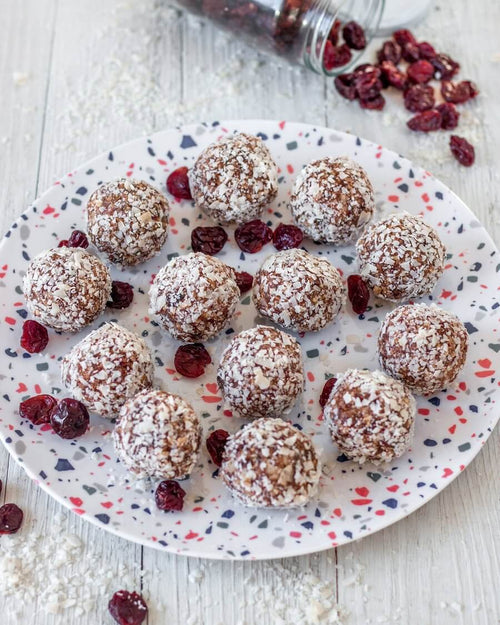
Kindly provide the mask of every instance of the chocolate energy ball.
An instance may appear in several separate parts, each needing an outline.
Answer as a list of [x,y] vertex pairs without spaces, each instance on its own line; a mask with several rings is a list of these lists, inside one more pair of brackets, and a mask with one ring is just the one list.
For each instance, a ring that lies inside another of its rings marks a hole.
[[174,338],[189,342],[206,340],[218,334],[231,320],[240,296],[240,292],[236,282],[234,270],[218,259],[201,253],[189,253],[189,254],[175,258],[162,268],[155,278],[149,292],[151,313],[157,316],[160,323]]
[[86,207],[88,234],[91,241],[101,252],[106,254],[111,262],[123,265],[134,265],[147,261],[160,251],[167,238],[170,206],[166,198],[154,187],[143,181],[124,178],[102,184],[90,196]]
[[222,355],[217,374],[217,382],[226,401],[238,416],[255,418],[262,417],[276,417],[289,413],[304,386],[304,378],[301,348],[297,341],[286,333],[271,327],[257,326],[236,335]]
[[348,243],[358,236],[363,227],[369,222],[373,215],[375,204],[373,187],[364,169],[356,162],[346,157],[335,158],[326,157],[310,162],[301,172],[295,182],[289,206],[294,220],[310,238],[319,242],[343,245]]
[[433,304],[429,306],[424,304],[411,304],[398,307],[387,315],[380,329],[378,340],[378,351],[380,365],[388,374],[402,382],[415,393],[427,395],[442,390],[454,381],[465,364],[468,348],[468,333],[463,323],[453,314]]
[[189,172],[190,188],[196,205],[219,224],[244,223],[259,217],[265,207],[273,201],[277,194],[278,187],[277,178],[277,167],[267,147],[259,137],[241,133],[221,140],[204,149]]
[[152,386],[154,369],[151,353],[143,340],[134,333],[115,323],[106,323],[83,339],[63,358],[61,369],[62,382],[75,398],[85,404],[88,410],[110,419],[117,417],[123,404],[139,392]]
[[332,439],[342,453],[352,460],[362,463],[369,461],[376,465],[389,462],[403,454],[409,446],[413,436],[416,407],[415,399],[403,384],[380,371],[373,371],[350,369],[339,378],[333,388],[324,409],[324,416],[329,426]]
[[95,320],[104,309],[111,293],[111,279],[108,269],[99,259],[82,248],[61,247],[44,251],[36,256],[31,262],[24,278],[23,289],[28,309],[41,324],[65,332],[77,332]]
[[119,418],[112,435],[116,454],[127,469],[139,478],[180,479],[187,477],[193,469],[198,457],[201,441],[201,427],[197,416],[190,405],[180,397],[160,390],[144,390],[128,400],[121,408]]
[[224,483],[236,499],[246,506],[270,508],[287,508],[305,505],[317,492],[320,475],[320,463],[312,442],[305,434],[281,419],[259,418],[229,437],[224,450],[220,474]]
[[320,330],[333,321],[339,312],[345,300],[345,290],[339,273],[328,260],[316,257],[302,250],[292,249],[273,254],[265,260],[255,276],[253,291],[253,301],[259,313],[288,329],[303,332]]
[[404,212],[391,215],[370,226],[358,240],[356,244],[360,273],[377,297],[395,302],[401,302],[430,293],[443,273],[446,250],[436,231],[419,217]]

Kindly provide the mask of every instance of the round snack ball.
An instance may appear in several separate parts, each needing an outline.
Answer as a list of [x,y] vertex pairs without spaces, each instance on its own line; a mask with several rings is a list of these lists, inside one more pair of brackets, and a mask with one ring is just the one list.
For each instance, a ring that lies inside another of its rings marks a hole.
[[88,410],[110,419],[118,416],[121,407],[125,401],[140,391],[152,387],[154,370],[151,353],[143,340],[134,333],[115,323],[107,323],[92,332],[78,343],[62,360],[61,371],[62,382],[75,398],[84,403]]
[[95,320],[104,309],[111,293],[111,279],[108,269],[99,259],[82,248],[61,247],[44,251],[36,256],[29,265],[23,283],[23,289],[28,309],[41,324],[64,332],[77,332]]
[[201,427],[197,416],[190,405],[179,396],[159,390],[144,390],[128,400],[121,408],[120,415],[112,435],[116,454],[127,469],[139,478],[172,479],[182,479],[188,476],[196,464],[201,442]]
[[378,340],[378,351],[380,365],[388,374],[402,382],[415,393],[427,395],[442,390],[455,380],[465,363],[468,349],[468,333],[463,323],[453,314],[433,304],[429,306],[425,304],[411,304],[398,307],[387,315],[380,329]]
[[373,371],[350,369],[338,379],[331,392],[324,409],[324,416],[329,426],[332,439],[342,453],[352,460],[362,463],[368,461],[376,465],[389,462],[403,454],[409,446],[413,436],[416,407],[415,399],[403,384],[380,371]]
[[123,265],[134,265],[147,261],[160,251],[167,238],[170,206],[166,198],[156,189],[145,181],[124,178],[102,184],[91,195],[86,206],[88,234],[91,241],[100,251],[106,254],[111,262]]
[[277,167],[267,147],[259,137],[243,133],[226,137],[204,149],[189,172],[190,189],[196,205],[219,224],[238,223],[245,223],[259,217],[265,207],[273,201],[277,194],[278,187],[277,176]]
[[276,417],[289,413],[304,386],[304,378],[301,347],[294,338],[282,331],[271,327],[258,326],[237,334],[222,354],[217,374],[217,382],[226,401],[238,416],[254,418],[263,417]]
[[155,278],[149,292],[151,313],[157,316],[162,326],[176,339],[189,342],[204,341],[218,334],[231,320],[240,297],[240,292],[236,282],[234,270],[217,258],[200,253],[191,253],[173,259],[161,269]]
[[373,216],[375,204],[373,187],[364,169],[356,162],[346,157],[335,158],[326,157],[313,161],[305,166],[295,181],[289,206],[294,220],[310,238],[319,242],[342,245],[348,243],[358,236],[360,232]]
[[339,273],[328,260],[316,257],[303,250],[293,249],[273,254],[265,260],[255,276],[253,291],[253,301],[259,313],[288,329],[300,332],[321,330],[337,316],[345,300],[345,290]]
[[391,215],[370,226],[356,243],[360,273],[376,296],[390,301],[399,302],[430,293],[433,289],[444,270],[445,254],[446,250],[436,231],[419,217],[404,212]]
[[320,475],[320,463],[313,444],[309,437],[281,419],[260,418],[243,427],[240,431],[230,436],[224,449],[220,473],[223,481],[234,497],[246,506],[270,508],[287,508],[305,505],[317,492]]

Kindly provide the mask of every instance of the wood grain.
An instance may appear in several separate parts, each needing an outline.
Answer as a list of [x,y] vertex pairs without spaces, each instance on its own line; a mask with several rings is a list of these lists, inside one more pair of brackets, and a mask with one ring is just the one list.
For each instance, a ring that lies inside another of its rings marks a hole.
[[[171,8],[160,0],[87,0],[81,3],[52,0],[0,0],[0,155],[1,171],[0,198],[2,231],[46,186],[88,158],[121,142],[180,123],[219,119],[279,118],[331,126],[366,137],[421,162],[465,199],[499,244],[500,224],[497,199],[500,165],[497,84],[498,80],[500,4],[481,0],[472,3],[462,0],[436,5],[417,36],[431,40],[463,62],[463,74],[476,79],[482,92],[479,102],[464,107],[464,131],[477,145],[477,165],[466,171],[449,158],[440,138],[416,137],[406,130],[400,104],[393,99],[384,114],[364,112],[337,97],[331,81],[269,60],[206,24]],[[87,547],[113,567],[142,565],[146,572],[143,590],[150,607],[149,625],[275,625],[277,619],[270,609],[261,615],[254,589],[265,585],[278,601],[295,602],[294,581],[301,571],[310,571],[331,584],[331,591],[345,611],[341,622],[354,625],[371,623],[492,625],[500,621],[500,604],[497,582],[500,573],[499,454],[500,433],[497,428],[473,463],[442,493],[410,517],[374,535],[333,551],[268,563],[210,562],[179,557],[143,548],[113,536],[71,514],[66,521],[68,530],[82,537]],[[0,475],[5,485],[1,500],[16,501],[26,511],[25,531],[46,532],[61,506],[39,489],[1,448]],[[92,612],[79,618],[71,609],[58,616],[45,615],[41,605],[26,606],[26,623],[41,625],[91,625],[111,623],[104,604],[97,602]],[[9,613],[9,600],[0,599],[5,625],[20,623]],[[15,84],[16,72],[28,74],[25,84]],[[141,579],[136,575],[136,588],[141,588]]]

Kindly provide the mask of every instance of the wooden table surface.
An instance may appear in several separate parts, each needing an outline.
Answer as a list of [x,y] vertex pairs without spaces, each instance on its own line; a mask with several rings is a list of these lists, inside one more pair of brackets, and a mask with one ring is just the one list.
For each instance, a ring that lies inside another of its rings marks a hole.
[[[160,0],[84,0],[0,0],[0,228],[2,232],[52,182],[89,158],[124,141],[185,122],[256,118],[276,118],[324,125],[356,133],[414,159],[444,181],[471,207],[499,245],[500,241],[500,209],[498,200],[500,161],[500,109],[498,93],[500,58],[500,3],[487,0],[439,2],[415,32],[462,62],[462,76],[476,80],[482,92],[476,102],[463,106],[461,133],[475,142],[478,162],[470,170],[458,166],[446,152],[447,137],[416,136],[405,128],[406,115],[400,103],[390,102],[386,113],[366,112],[336,96],[333,81],[276,63],[200,21],[171,8]],[[144,594],[150,607],[149,625],[262,625],[305,621],[281,621],[271,607],[296,601],[304,575],[315,574],[338,604],[341,616],[320,622],[350,624],[379,623],[493,625],[500,622],[500,522],[499,515],[500,433],[498,427],[471,465],[439,495],[408,518],[361,541],[325,553],[264,563],[205,562],[147,549],[115,537],[68,512],[30,481],[2,447],[0,451],[0,477],[4,483],[1,501],[16,501],[25,511],[23,535],[54,536],[54,531],[75,534],[84,542],[83,556],[71,564],[72,581],[80,579],[84,598],[57,614],[46,614],[46,596],[20,606],[12,597],[0,597],[1,623],[8,624],[112,625],[106,609],[107,589],[98,588],[99,577],[91,572],[105,565],[110,569],[114,588],[128,581]],[[49,581],[54,564],[48,553],[42,571]]]

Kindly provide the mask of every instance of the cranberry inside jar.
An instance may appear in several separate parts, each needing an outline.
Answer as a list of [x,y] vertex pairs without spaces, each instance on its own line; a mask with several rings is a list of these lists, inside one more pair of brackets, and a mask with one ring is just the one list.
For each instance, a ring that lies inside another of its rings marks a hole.
[[175,0],[178,5],[198,15],[206,17],[239,39],[244,40],[258,50],[280,56],[293,64],[303,65],[319,74],[336,75],[343,72],[346,67],[356,62],[378,29],[384,6],[384,0]]

